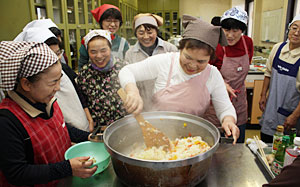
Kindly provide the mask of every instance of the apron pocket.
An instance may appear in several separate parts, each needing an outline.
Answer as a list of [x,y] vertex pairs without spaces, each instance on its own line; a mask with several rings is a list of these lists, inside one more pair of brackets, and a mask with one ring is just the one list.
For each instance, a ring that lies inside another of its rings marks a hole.
[[277,111],[278,113],[287,117],[291,114],[293,113],[281,107],[279,107]]

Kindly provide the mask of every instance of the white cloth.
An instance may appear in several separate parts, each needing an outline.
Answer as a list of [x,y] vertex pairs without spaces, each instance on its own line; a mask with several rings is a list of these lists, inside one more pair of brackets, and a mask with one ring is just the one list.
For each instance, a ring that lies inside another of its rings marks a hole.
[[48,39],[52,37],[57,37],[47,28],[41,28],[35,27],[33,28],[29,28],[24,31],[23,31],[13,40],[16,41],[21,41],[34,42],[38,42],[43,43]]
[[[252,152],[256,154],[258,149],[258,145],[256,144],[255,140],[251,138],[247,138],[247,140],[245,141],[248,146]],[[261,140],[259,140],[261,147],[264,148],[268,147],[268,145],[264,142]]]
[[37,27],[41,28],[45,28],[50,29],[48,28],[54,27],[58,28],[58,26],[50,19],[37,19],[39,20],[34,20],[28,23],[23,29],[23,31],[24,31],[30,28]]
[[[120,83],[123,88],[129,83],[134,83],[137,81],[142,81],[156,79],[154,90],[154,94],[155,93],[162,89],[166,87],[169,72],[173,53],[166,53],[162,54],[159,54],[148,58],[140,62],[128,65],[121,69],[119,75]],[[221,120],[227,115],[233,116],[236,120],[236,113],[234,108],[230,100],[225,86],[224,81],[220,73],[216,67],[212,66],[210,76],[207,81],[206,85],[211,96],[212,101],[216,111],[216,113],[220,120]],[[175,65],[173,69],[172,77],[170,82],[170,86],[178,84],[190,79],[200,74],[188,75],[184,72],[180,65],[179,60],[180,52],[177,52],[175,58]]]
[[289,24],[289,28],[291,25],[292,24],[296,21],[300,21],[300,14],[298,14],[298,16],[297,14]]
[[96,36],[100,36],[106,38],[110,43],[110,44],[112,43],[111,39],[111,35],[109,31],[100,29],[95,29],[97,30],[91,30],[84,38],[84,44],[87,49],[88,43],[89,41]]
[[[24,27],[22,31],[14,40],[15,41],[29,41],[24,39],[24,37],[29,34],[25,34],[27,33],[31,33],[34,31],[30,31],[26,32],[28,30],[33,29],[31,28],[35,28],[46,29],[41,32],[36,35],[42,35],[40,36],[35,36],[35,39],[37,43],[38,41],[36,40],[41,40],[47,36],[49,31],[51,33],[53,33],[49,30],[48,30],[49,28],[54,27],[58,28],[58,26],[50,19],[40,19],[38,20],[34,20],[30,22]],[[45,31],[47,28],[48,32],[46,31]],[[44,41],[40,41],[40,42],[44,42],[45,40]],[[33,39],[32,41],[34,41]]]
[[84,110],[74,87],[71,81],[66,74],[62,71],[63,76],[62,76],[60,84],[60,91],[56,92],[55,96],[63,114],[65,122],[77,128],[85,131],[89,131],[89,124]]

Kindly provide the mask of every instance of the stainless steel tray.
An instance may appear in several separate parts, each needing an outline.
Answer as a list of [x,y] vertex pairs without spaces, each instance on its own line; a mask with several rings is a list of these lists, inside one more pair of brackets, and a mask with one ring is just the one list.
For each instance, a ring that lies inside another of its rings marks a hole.
[[[261,156],[259,151],[257,151],[256,154],[258,158],[258,159],[262,165],[263,165],[267,172],[269,174],[272,179],[276,178],[275,177],[275,176],[269,168],[265,163],[263,160],[262,156]],[[264,150],[264,151],[266,155],[269,154],[273,153],[272,152],[272,147],[267,147],[262,149]]]

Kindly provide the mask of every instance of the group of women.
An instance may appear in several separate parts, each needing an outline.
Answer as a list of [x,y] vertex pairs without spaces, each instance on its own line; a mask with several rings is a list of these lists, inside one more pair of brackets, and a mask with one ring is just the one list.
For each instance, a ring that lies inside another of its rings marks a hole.
[[[71,146],[71,142],[79,142],[89,140],[90,133],[96,125],[106,126],[128,114],[138,114],[143,111],[160,110],[183,112],[203,117],[222,127],[225,131],[225,136],[233,136],[234,143],[244,141],[245,127],[247,116],[247,110],[246,91],[244,83],[253,54],[253,44],[251,38],[242,34],[247,26],[247,12],[235,7],[225,12],[221,19],[221,26],[214,26],[200,19],[183,14],[182,20],[184,31],[178,48],[158,37],[158,27],[163,24],[163,19],[159,16],[150,13],[140,14],[134,17],[134,33],[138,40],[131,48],[125,38],[120,37],[116,33],[122,24],[122,17],[119,8],[112,5],[105,4],[91,11],[94,17],[100,25],[101,29],[92,30],[84,37],[80,50],[79,73],[75,74],[65,70],[60,60],[61,54],[56,36],[50,31],[53,26],[49,23],[42,27],[32,23],[23,29],[23,34],[19,35],[14,42],[0,42],[0,55],[1,89],[7,92],[7,97],[0,103],[0,146],[4,153],[0,154],[0,184],[5,186],[24,185],[50,186],[56,184],[59,179],[72,175],[84,178],[92,176],[97,167],[89,168],[93,161],[87,161],[90,157],[79,157],[64,161],[64,152]],[[126,90],[127,97],[123,104],[116,91],[122,87]],[[76,123],[78,117],[82,118],[80,124]],[[55,41],[49,43],[50,39]],[[61,91],[61,96],[57,95]]]

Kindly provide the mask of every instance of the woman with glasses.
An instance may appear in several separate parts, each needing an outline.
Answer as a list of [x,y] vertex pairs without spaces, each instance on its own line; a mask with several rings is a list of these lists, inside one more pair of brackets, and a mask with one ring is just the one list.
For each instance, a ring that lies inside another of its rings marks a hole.
[[[129,49],[129,44],[125,38],[121,37],[115,33],[120,29],[120,28],[123,22],[122,21],[122,16],[119,8],[113,5],[108,4],[104,4],[99,7],[91,11],[91,12],[96,20],[99,24],[101,29],[106,30],[108,30],[111,34],[112,43],[111,50],[113,56],[122,59],[124,59],[126,51]],[[78,66],[80,71],[83,66],[83,65],[88,63],[89,58],[88,53],[84,45],[84,41],[82,41],[82,44],[79,51],[80,51],[80,57]]]
[[[135,45],[130,48],[126,53],[125,60],[130,63],[135,63],[143,60],[151,56],[168,52],[177,52],[178,50],[176,46],[168,42],[163,40],[158,37],[158,27],[163,25],[163,18],[157,15],[148,13],[142,13],[144,14],[139,14],[134,17],[134,22],[133,26],[135,30],[135,35],[138,40]],[[145,104],[144,107],[144,111],[149,111],[151,108],[151,103],[152,93],[155,81],[153,80],[149,80],[147,81],[139,82],[138,87],[142,98]]]
[[[218,68],[225,82],[226,87],[227,91],[236,110],[237,114],[237,124],[239,128],[240,132],[240,136],[237,142],[240,143],[244,143],[246,126],[248,120],[247,103],[247,94],[245,85],[245,81],[253,55],[253,42],[251,38],[243,34],[247,27],[247,23],[248,19],[247,12],[243,10],[238,7],[234,7],[224,12],[220,20],[220,24],[225,34],[227,40],[228,46],[224,46],[218,45],[216,51],[216,59],[209,62]],[[213,109],[213,106],[210,106],[209,110],[206,112],[205,117],[207,119],[217,126],[220,126],[220,123]]]
[[299,69],[300,65],[300,15],[296,15],[289,25],[288,37],[288,41],[274,45],[267,62],[267,68],[265,74],[264,81],[259,104],[260,108],[263,112],[262,119],[260,120],[261,130],[261,138],[264,142],[271,143],[273,142],[273,136],[276,130],[277,125],[284,125],[288,129],[295,126],[299,131],[300,123],[299,116],[300,118],[300,73]]

